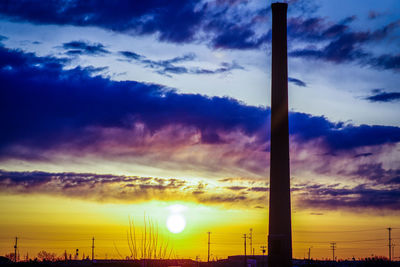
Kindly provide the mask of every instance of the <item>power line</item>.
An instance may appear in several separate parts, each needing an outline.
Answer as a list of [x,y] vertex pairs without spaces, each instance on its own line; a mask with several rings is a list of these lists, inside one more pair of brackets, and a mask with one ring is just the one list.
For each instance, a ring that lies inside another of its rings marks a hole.
[[[341,233],[358,232],[364,232],[379,231],[386,230],[383,228],[373,228],[371,229],[354,230],[350,230],[332,231],[317,231],[299,230],[295,230],[292,232],[297,233]],[[391,228],[394,229],[396,228]]]

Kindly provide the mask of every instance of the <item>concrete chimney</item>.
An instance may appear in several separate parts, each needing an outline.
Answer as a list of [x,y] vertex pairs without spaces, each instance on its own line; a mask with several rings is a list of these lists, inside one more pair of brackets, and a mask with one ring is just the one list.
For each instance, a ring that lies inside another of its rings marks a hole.
[[292,266],[292,252],[291,219],[290,183],[289,148],[288,111],[288,82],[287,59],[287,3],[274,3],[271,5],[272,11],[272,64],[271,87],[271,131],[270,166],[269,224],[268,247],[268,267],[283,267]]

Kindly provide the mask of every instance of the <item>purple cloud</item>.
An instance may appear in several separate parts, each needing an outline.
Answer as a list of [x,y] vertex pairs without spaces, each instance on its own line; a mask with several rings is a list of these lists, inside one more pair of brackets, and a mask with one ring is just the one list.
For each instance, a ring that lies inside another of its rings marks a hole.
[[[4,88],[0,93],[3,103],[0,107],[2,127],[8,130],[0,132],[0,157],[7,158],[16,145],[30,148],[20,157],[28,157],[30,153],[40,155],[39,150],[54,149],[68,143],[78,147],[94,146],[104,135],[104,130],[109,129],[129,130],[134,128],[137,123],[142,123],[149,132],[153,134],[169,126],[178,125],[195,129],[201,134],[201,140],[207,144],[236,143],[227,134],[237,131],[246,136],[254,137],[254,145],[264,147],[270,138],[268,129],[270,112],[269,108],[251,107],[230,98],[210,97],[188,94],[179,94],[172,90],[159,85],[125,81],[118,82],[98,76],[91,77],[99,69],[78,67],[74,69],[64,70],[63,65],[67,60],[48,57],[37,57],[33,54],[25,53],[0,47],[0,80]],[[339,123],[332,123],[325,118],[296,112],[290,112],[290,134],[304,141],[322,139],[330,151],[351,149],[359,147],[400,142],[400,128],[388,126],[355,125]]]

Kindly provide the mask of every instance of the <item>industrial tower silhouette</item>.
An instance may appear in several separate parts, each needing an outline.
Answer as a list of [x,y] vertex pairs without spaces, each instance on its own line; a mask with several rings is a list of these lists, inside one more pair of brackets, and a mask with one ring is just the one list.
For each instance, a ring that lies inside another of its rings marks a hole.
[[290,197],[290,178],[289,155],[288,105],[288,84],[287,61],[287,3],[274,3],[271,5],[272,13],[272,63],[271,86],[271,137],[270,160],[270,187],[268,253],[268,267],[283,267],[292,266],[291,210]]

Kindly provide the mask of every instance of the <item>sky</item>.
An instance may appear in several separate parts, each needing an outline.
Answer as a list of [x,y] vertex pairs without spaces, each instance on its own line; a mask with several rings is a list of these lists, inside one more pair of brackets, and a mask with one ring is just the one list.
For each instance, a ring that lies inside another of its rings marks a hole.
[[[127,234],[130,217],[140,237],[145,224],[151,222],[160,232],[160,239],[168,242],[172,257],[199,258],[205,260],[207,256],[207,232],[211,231],[212,259],[243,253],[242,235],[252,228],[255,253],[260,254],[260,247],[266,243],[268,215],[270,112],[271,18],[270,2],[256,0],[120,1],[0,1],[0,209],[0,255],[12,252],[15,236],[19,237],[20,254],[33,256],[43,249],[61,254],[66,250],[73,254],[76,248],[89,256],[92,236],[96,237],[96,258],[131,256]],[[350,0],[290,0],[288,11],[289,118],[293,237],[293,257],[303,258],[312,246],[312,258],[331,258],[330,242],[337,242],[337,258],[359,258],[374,255],[387,256],[387,228],[392,226],[395,245],[400,241],[400,3],[396,0],[368,1]],[[176,235],[167,229],[166,222],[173,213],[185,218],[186,228]]]

